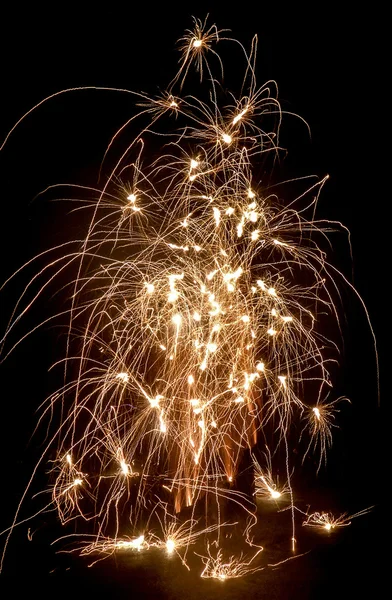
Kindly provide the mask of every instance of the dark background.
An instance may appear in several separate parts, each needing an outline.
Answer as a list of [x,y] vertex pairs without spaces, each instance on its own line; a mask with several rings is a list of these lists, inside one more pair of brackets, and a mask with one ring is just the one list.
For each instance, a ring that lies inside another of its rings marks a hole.
[[[298,119],[286,118],[283,123],[283,137],[289,152],[278,172],[287,179],[311,174],[331,176],[320,197],[317,216],[342,222],[351,233],[352,261],[346,234],[332,234],[331,261],[356,288],[365,305],[378,342],[380,366],[380,405],[379,401],[373,340],[362,304],[346,285],[342,289],[344,346],[336,382],[336,395],[346,394],[353,402],[344,406],[329,464],[317,478],[305,472],[305,481],[319,498],[339,497],[338,506],[346,503],[350,512],[378,504],[370,516],[355,520],[341,543],[320,545],[314,561],[302,567],[295,561],[262,591],[264,572],[251,580],[248,588],[225,588],[229,597],[321,598],[333,593],[335,598],[362,593],[381,585],[382,540],[381,505],[383,482],[389,478],[382,463],[381,413],[385,402],[386,334],[388,327],[388,276],[386,243],[389,202],[384,144],[386,103],[382,83],[386,77],[383,23],[386,18],[375,6],[369,10],[313,9],[238,5],[232,9],[207,6],[137,5],[111,2],[110,6],[59,4],[54,9],[44,7],[3,9],[0,42],[1,70],[1,141],[24,112],[49,95],[66,88],[84,86],[117,87],[154,94],[164,89],[176,72],[178,56],[175,44],[186,28],[192,28],[191,14],[203,19],[208,12],[219,28],[226,28],[248,48],[255,32],[259,38],[257,77],[260,85],[269,78],[277,80],[283,109],[301,115],[311,127],[312,138]],[[87,91],[68,94],[44,104],[21,123],[0,153],[1,243],[1,282],[38,252],[69,237],[63,216],[68,210],[67,205],[34,197],[46,187],[59,182],[93,185],[97,182],[99,165],[111,136],[134,111],[131,95]],[[58,353],[59,333],[51,328],[32,335],[0,366],[1,388],[1,423],[2,505],[1,524],[8,527],[38,451],[35,441],[28,443],[36,421],[35,411],[55,383],[46,372]],[[50,580],[45,560],[54,562],[44,547],[50,537],[50,524],[32,551],[21,544],[13,550],[11,571],[46,590],[88,586],[91,591],[110,579],[113,595],[139,585],[138,597],[176,597],[181,589],[151,588],[151,583],[110,566],[101,571],[61,571]],[[1,321],[4,325],[27,278],[23,275],[1,293]],[[48,313],[41,303],[16,333],[22,335]],[[83,224],[71,219],[73,238],[83,234]],[[152,568],[153,577],[168,577]],[[205,597],[216,592],[204,589]]]

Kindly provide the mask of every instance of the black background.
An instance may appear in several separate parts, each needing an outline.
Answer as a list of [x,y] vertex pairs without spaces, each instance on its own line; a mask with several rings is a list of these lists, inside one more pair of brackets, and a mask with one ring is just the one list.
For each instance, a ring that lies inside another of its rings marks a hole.
[[[300,114],[310,125],[312,138],[298,120],[287,118],[282,127],[289,152],[281,171],[286,177],[311,175],[331,176],[320,197],[318,216],[342,222],[351,233],[353,261],[350,256],[346,235],[333,233],[331,261],[354,284],[366,307],[378,344],[381,373],[379,403],[373,340],[362,304],[346,287],[343,293],[344,347],[336,393],[347,394],[353,403],[342,410],[342,428],[337,435],[337,447],[332,452],[328,474],[320,474],[319,482],[333,490],[344,488],[349,506],[358,509],[380,503],[386,475],[382,463],[381,410],[385,402],[386,338],[388,311],[387,227],[389,206],[389,190],[384,147],[387,106],[382,83],[387,77],[382,25],[387,16],[376,8],[347,10],[320,5],[312,9],[240,4],[231,8],[220,3],[193,6],[114,4],[110,6],[59,4],[51,8],[21,6],[3,10],[0,41],[2,102],[0,140],[24,113],[47,96],[66,88],[84,86],[117,87],[154,94],[164,89],[176,71],[178,55],[174,45],[185,29],[192,27],[191,14],[203,19],[209,11],[211,23],[230,30],[247,48],[255,32],[259,38],[257,74],[259,84],[271,78],[278,82],[283,109]],[[0,154],[1,242],[1,281],[38,252],[67,237],[62,216],[68,206],[33,197],[49,185],[60,182],[93,185],[97,181],[99,165],[111,136],[134,111],[132,98],[124,94],[87,91],[64,95],[38,108],[17,127]],[[57,333],[52,330],[31,335],[1,366],[1,404],[2,524],[8,526],[37,449],[28,442],[36,420],[34,412],[53,384],[46,373],[56,354]],[[381,580],[381,554],[379,545],[387,534],[381,530],[381,508],[377,508],[364,526],[354,520],[352,527],[361,531],[325,561],[325,569],[319,566],[312,593],[307,596],[296,577],[292,589],[268,597],[318,598],[333,592],[335,599],[355,590],[359,598],[366,585],[375,592]],[[5,323],[25,279],[21,279],[1,292],[1,323]],[[17,562],[10,570],[27,574],[32,583],[40,577],[46,586],[45,569],[28,566],[22,545]],[[45,316],[45,306],[40,306],[27,320],[20,333]],[[80,584],[95,587],[90,573],[78,575]],[[123,590],[118,573],[113,572],[112,590]],[[78,224],[73,220],[73,238],[79,234]],[[62,580],[46,585],[62,586]]]

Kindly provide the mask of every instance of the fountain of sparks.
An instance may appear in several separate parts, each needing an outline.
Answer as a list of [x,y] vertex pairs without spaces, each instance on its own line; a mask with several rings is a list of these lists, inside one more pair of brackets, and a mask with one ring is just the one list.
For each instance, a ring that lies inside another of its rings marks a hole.
[[[130,121],[150,117],[150,123],[129,143],[94,202],[88,201],[92,216],[85,239],[75,253],[67,253],[55,262],[59,275],[66,263],[76,264],[77,276],[71,283],[67,350],[64,362],[64,385],[44,403],[43,415],[61,412],[61,423],[40,459],[41,464],[55,447],[57,458],[52,465],[49,494],[62,524],[78,522],[76,551],[99,559],[117,551],[145,551],[152,547],[177,554],[186,567],[191,545],[204,541],[201,575],[224,580],[261,569],[262,547],[254,535],[259,518],[253,496],[285,501],[293,515],[289,543],[295,549],[295,513],[290,460],[290,424],[296,419],[306,423],[300,436],[308,436],[308,450],[318,450],[322,461],[330,444],[336,401],[327,401],[331,386],[327,362],[321,349],[328,343],[318,330],[318,305],[335,320],[336,310],[330,291],[335,285],[324,253],[313,241],[323,228],[312,216],[324,179],[310,188],[306,210],[292,202],[287,206],[262,187],[254,169],[264,160],[279,153],[279,131],[283,116],[273,80],[257,88],[255,76],[256,36],[249,52],[224,32],[195,19],[193,28],[180,41],[180,69],[164,94],[157,98],[135,93],[140,110]],[[240,98],[224,95],[211,68],[214,63],[223,77],[223,63],[218,53],[219,44],[235,42],[246,67]],[[248,493],[236,486],[241,460],[249,451],[256,484]],[[227,549],[225,532],[235,527],[248,551],[235,556]],[[280,490],[274,478],[271,457],[283,452],[285,466],[285,484]],[[192,67],[196,69],[204,98],[184,93]],[[317,512],[303,523],[310,526],[345,525]],[[145,151],[145,139],[164,140],[163,150],[149,161]],[[261,437],[269,437],[265,464],[259,464],[253,453]],[[24,312],[23,296],[5,334],[5,342]],[[306,404],[304,390],[310,381],[316,403]],[[108,148],[127,133],[128,122],[118,132]],[[92,522],[95,528],[83,537],[83,528]],[[44,268],[37,277],[41,280],[47,276]]]

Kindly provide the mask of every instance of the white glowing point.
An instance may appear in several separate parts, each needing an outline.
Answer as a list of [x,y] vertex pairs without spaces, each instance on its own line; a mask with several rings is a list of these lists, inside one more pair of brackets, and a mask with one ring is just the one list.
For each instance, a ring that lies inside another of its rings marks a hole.
[[224,133],[222,136],[223,141],[227,144],[231,144],[232,140],[232,137],[228,134]]
[[157,408],[159,407],[159,403],[163,398],[164,400],[164,396],[160,395],[158,395],[154,398],[151,398],[149,399],[150,405],[152,408]]
[[229,216],[233,214],[235,211],[236,210],[232,207],[228,207],[230,208],[226,209],[225,214]]
[[225,282],[228,282],[232,280],[233,279],[237,280],[243,272],[243,270],[240,266],[235,272],[230,272],[225,274],[223,278]]
[[320,410],[316,407],[315,407],[312,409],[317,419],[320,420]]
[[217,270],[213,270],[215,271],[211,271],[207,276],[207,278],[210,282],[212,280],[215,275],[218,271]]
[[174,303],[178,298],[178,293],[176,292],[170,292],[168,295],[168,300],[170,303]]
[[211,423],[211,427],[216,428],[217,428],[217,425],[215,421],[212,421]]
[[190,166],[191,170],[192,170],[198,167],[199,163],[197,160],[193,159],[191,159],[191,163]]
[[182,317],[181,314],[176,313],[172,318],[172,322],[178,327],[180,326],[182,321]]
[[248,218],[251,222],[255,223],[256,221],[257,223],[258,215],[255,211],[250,211],[252,212],[248,213]]
[[166,547],[168,554],[172,554],[175,548],[175,541],[170,538],[169,538],[166,543]]
[[82,479],[78,478],[74,480],[73,484],[74,486],[78,486],[82,484],[83,483]]
[[205,423],[204,420],[200,420],[199,422],[198,420],[198,426],[202,429],[206,428],[205,427]]
[[193,174],[189,176],[189,180],[192,181],[194,181],[196,179],[197,175],[198,174]]
[[132,193],[128,195],[127,199],[131,204],[131,206],[132,210],[136,211],[140,211],[140,208],[135,205],[136,199],[137,201],[137,196],[133,193]]
[[146,284],[146,288],[148,293],[150,294],[153,293],[155,288],[153,284]]
[[217,344],[213,343],[208,343],[206,347],[207,347],[208,351],[212,353],[216,351],[217,349]]
[[242,403],[244,402],[244,398],[242,396],[238,396],[234,401],[236,403]]
[[212,329],[213,332],[219,332],[221,329],[221,325],[219,324],[215,324]]
[[170,107],[173,108],[179,107],[178,106],[178,105],[174,100],[170,103]]
[[235,290],[235,286],[231,283],[228,283],[227,285],[227,289],[229,292],[233,292]]
[[244,219],[242,219],[237,226],[237,236],[242,238],[243,230]]
[[136,549],[139,551],[141,550],[144,542],[144,535],[142,535],[140,536],[134,540],[132,540],[129,544],[132,548]]
[[200,401],[199,399],[191,399],[190,402],[193,407],[194,405],[194,407],[199,405]]
[[188,384],[191,385],[194,383],[194,379],[193,375],[189,375],[188,378]]
[[328,524],[325,524],[324,528],[329,531],[330,529],[331,531],[332,525],[330,523],[326,523]]
[[287,377],[285,376],[278,376],[278,378],[283,386],[285,389],[286,387],[286,381]]
[[204,371],[205,369],[206,371],[207,364],[205,360],[200,364],[200,370]]
[[241,320],[245,323],[249,322],[250,321],[250,317],[247,315],[243,315],[241,318]]
[[120,464],[121,470],[124,475],[128,475],[129,473],[129,468],[125,461],[120,461]]
[[265,366],[263,362],[260,362],[256,364],[256,369],[259,371],[263,372],[265,370]]
[[289,316],[283,316],[281,317],[284,322],[291,322],[293,321],[293,317]]
[[277,331],[272,328],[269,328],[267,331],[267,333],[271,336],[272,336],[276,335]]
[[257,241],[255,240],[259,239],[260,235],[260,231],[259,230],[255,230],[251,233],[251,237],[252,241]]
[[196,48],[200,48],[202,46],[203,42],[201,39],[197,39],[193,41],[193,47]]
[[281,497],[281,493],[275,490],[271,490],[270,495],[271,493],[271,498],[276,499]]
[[266,291],[266,287],[264,282],[261,280],[257,280],[257,285],[264,291]]
[[166,350],[166,346],[165,346],[162,344],[159,345],[159,346],[161,350],[165,351]]
[[116,379],[119,379],[125,383],[127,383],[129,380],[129,376],[128,374],[124,372],[121,372],[116,375]]
[[201,320],[201,316],[196,310],[193,315],[193,319],[196,321],[200,321]]
[[271,287],[271,288],[268,289],[268,293],[272,296],[276,296],[276,292],[275,289]]
[[218,208],[214,207],[213,206],[213,211],[214,217],[216,224],[216,226],[218,226],[220,222],[220,210]]
[[67,454],[66,456],[66,460],[69,465],[71,466],[72,464],[72,459],[70,454]]
[[196,245],[194,246],[193,247],[196,252],[200,252],[200,251],[202,248],[200,246]]
[[248,192],[247,194],[249,199],[253,199],[255,197],[255,193],[249,188]]
[[167,427],[163,420],[161,416],[160,417],[160,430],[162,433],[166,433],[167,431]]

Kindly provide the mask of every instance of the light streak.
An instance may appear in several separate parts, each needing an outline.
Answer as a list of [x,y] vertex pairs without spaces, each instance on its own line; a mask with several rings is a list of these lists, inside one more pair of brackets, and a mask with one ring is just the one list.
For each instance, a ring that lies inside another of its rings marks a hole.
[[336,517],[330,512],[315,512],[308,515],[305,521],[301,525],[324,530],[330,532],[335,529],[345,527],[351,525],[352,519],[362,516],[368,513],[373,507],[369,507],[351,515],[344,513]]
[[[263,569],[254,562],[263,549],[251,542],[250,531],[258,522],[252,499],[234,487],[245,448],[251,449],[268,436],[275,451],[284,452],[287,480],[282,487],[273,475],[271,453],[267,451],[263,467],[253,458],[255,497],[289,502],[294,515],[288,440],[291,422],[303,419],[302,435],[309,439],[304,458],[310,450],[318,450],[320,465],[331,445],[337,400],[328,401],[330,359],[323,359],[324,346],[336,346],[317,331],[318,320],[310,310],[321,305],[332,320],[338,316],[332,293],[337,285],[323,251],[314,242],[322,227],[313,217],[315,202],[310,203],[309,214],[294,202],[282,207],[259,183],[253,192],[253,160],[277,154],[279,130],[264,132],[264,117],[283,117],[279,103],[268,86],[255,87],[255,40],[246,61],[246,76],[240,87],[245,95],[233,105],[221,106],[208,55],[224,70],[215,46],[223,37],[216,27],[198,20],[180,41],[181,65],[166,94],[157,100],[141,95],[152,123],[142,133],[165,140],[160,158],[148,161],[140,135],[133,139],[98,195],[82,248],[50,263],[59,276],[67,264],[76,265],[76,279],[71,282],[71,303],[62,387],[44,403],[44,416],[59,410],[61,423],[38,463],[57,451],[51,471],[51,503],[57,510],[61,524],[95,522],[99,534],[92,540],[87,535],[79,548],[81,555],[129,550],[164,549],[167,554],[179,556],[184,567],[189,546],[204,538],[208,554],[198,554],[204,566],[200,577],[222,580],[239,577]],[[224,521],[222,514],[227,505],[242,511],[244,542],[256,549],[251,557],[227,555],[223,547],[222,528],[235,525]],[[191,94],[179,99],[192,63],[202,78],[206,69],[209,104]],[[333,517],[330,513],[312,513],[302,525],[330,530],[349,524],[350,516]],[[28,284],[3,338],[6,344],[32,302],[26,302]],[[180,115],[188,124],[169,132],[159,118],[166,113],[168,117]],[[45,268],[32,280],[42,281],[41,292],[52,279]],[[129,171],[131,181],[118,192],[118,181]],[[193,517],[202,511],[205,506],[205,528]],[[308,384],[312,385],[312,405],[305,401]],[[295,549],[294,518],[288,540]],[[210,525],[210,508],[216,511],[214,525]],[[193,516],[181,523],[186,508]],[[309,190],[321,189],[324,180]],[[308,285],[300,285],[306,272]]]

